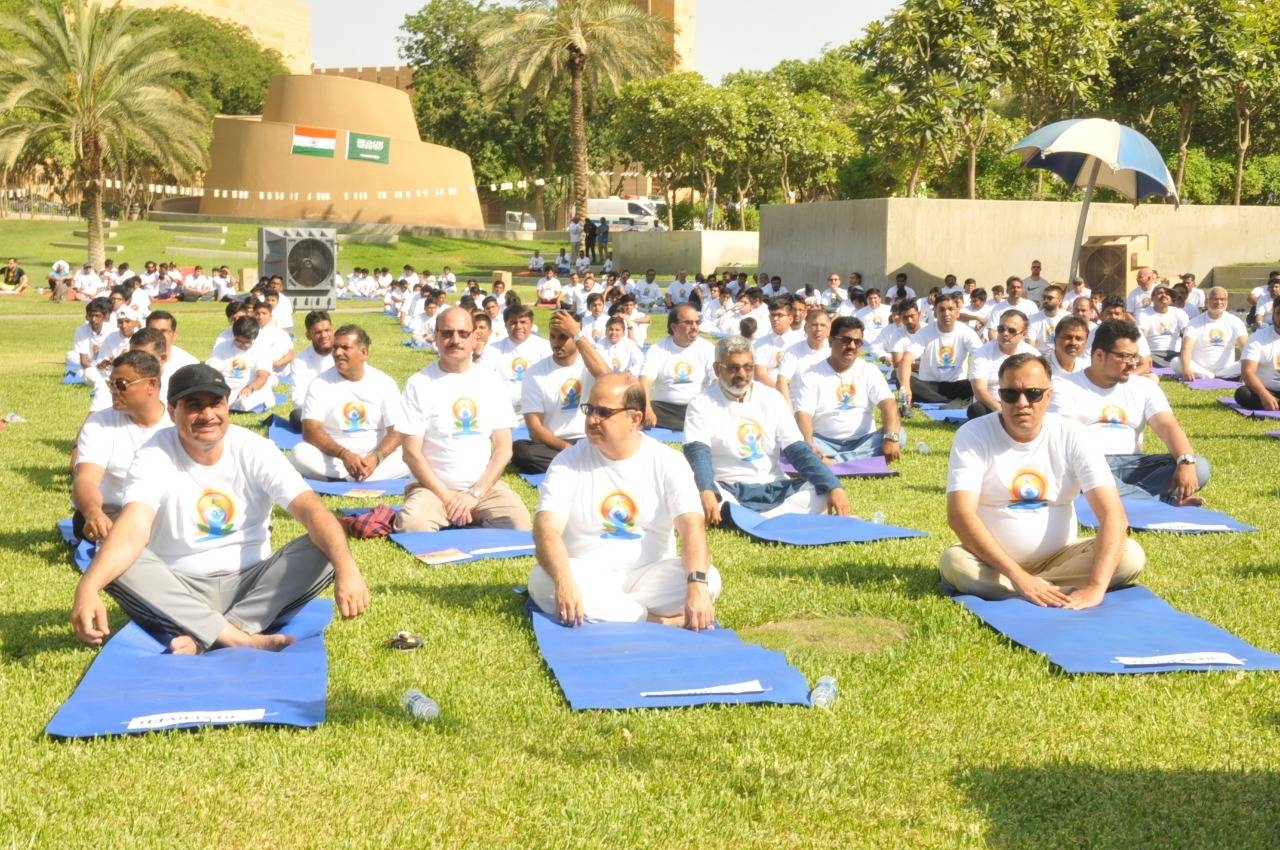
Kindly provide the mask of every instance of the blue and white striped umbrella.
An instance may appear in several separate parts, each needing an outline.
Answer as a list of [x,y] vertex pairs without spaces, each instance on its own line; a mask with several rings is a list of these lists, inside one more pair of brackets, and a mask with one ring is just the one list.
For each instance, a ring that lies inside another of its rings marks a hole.
[[1020,154],[1023,167],[1046,169],[1056,174],[1072,186],[1088,189],[1091,184],[1113,189],[1135,204],[1149,196],[1163,196],[1179,203],[1174,181],[1159,151],[1142,133],[1111,120],[1098,118],[1062,120],[1039,128],[1014,145],[1011,151]]

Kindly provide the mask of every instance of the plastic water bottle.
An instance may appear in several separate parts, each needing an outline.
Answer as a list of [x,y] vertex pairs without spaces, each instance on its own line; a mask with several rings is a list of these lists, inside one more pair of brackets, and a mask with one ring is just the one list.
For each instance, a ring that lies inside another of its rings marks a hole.
[[417,689],[410,689],[403,694],[401,702],[406,711],[416,720],[427,722],[434,719],[440,714],[440,709],[437,703]]
[[835,678],[830,676],[825,676],[818,679],[810,694],[811,707],[829,709],[835,704],[837,697],[837,686]]
[[908,403],[906,390],[900,388],[897,394],[897,400],[901,418],[907,419],[911,418],[913,414],[913,409],[910,403]]
[[916,446],[917,453],[921,455],[930,455],[930,448],[928,444],[923,441],[919,441]]
[[886,516],[884,512],[880,511],[877,511],[872,514],[869,521],[874,524],[884,524],[886,521]]

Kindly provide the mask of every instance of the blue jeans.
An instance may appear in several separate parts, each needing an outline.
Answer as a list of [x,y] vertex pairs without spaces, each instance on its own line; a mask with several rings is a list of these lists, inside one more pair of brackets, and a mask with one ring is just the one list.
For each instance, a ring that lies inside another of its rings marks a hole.
[[[1170,492],[1173,482],[1173,476],[1177,465],[1174,456],[1167,454],[1156,455],[1136,454],[1116,454],[1105,456],[1115,478],[1120,497],[1155,499],[1171,504],[1176,503]],[[1196,455],[1196,471],[1199,489],[1204,489],[1210,478],[1210,466],[1206,458]]]
[[[875,456],[883,454],[883,431],[878,429],[863,435],[844,439],[829,437],[815,433],[813,441],[820,451],[837,462]],[[906,430],[899,428],[899,445],[906,445]]]

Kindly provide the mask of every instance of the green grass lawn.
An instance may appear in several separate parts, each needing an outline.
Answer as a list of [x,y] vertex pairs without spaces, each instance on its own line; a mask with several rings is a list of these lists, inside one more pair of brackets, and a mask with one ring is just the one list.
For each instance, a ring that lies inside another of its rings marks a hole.
[[[536,650],[515,586],[525,583],[531,558],[429,569],[384,540],[352,544],[373,592],[373,606],[363,618],[329,627],[329,720],[317,730],[232,728],[62,744],[43,738],[42,729],[96,654],[74,639],[67,622],[76,575],[52,525],[68,513],[68,453],[87,404],[87,391],[57,382],[80,308],[27,299],[0,301],[0,414],[15,410],[29,421],[0,432],[0,548],[0,843],[9,847],[725,847],[1275,848],[1280,843],[1280,677],[1269,673],[1198,673],[1113,677],[1068,677],[984,627],[938,593],[936,557],[954,539],[946,527],[943,489],[952,428],[913,418],[900,478],[847,484],[856,511],[929,531],[924,539],[799,550],[759,544],[712,530],[712,554],[726,581],[718,612],[721,623],[785,651],[806,676],[835,675],[841,692],[833,711],[762,707],[571,713]],[[1263,437],[1267,427],[1218,409],[1212,397],[1165,383],[1164,387],[1215,475],[1206,496],[1262,531],[1249,535],[1141,535],[1150,560],[1142,581],[1178,607],[1209,619],[1265,648],[1280,649],[1280,533],[1274,525],[1280,442]],[[425,363],[390,320],[343,306],[337,319],[361,321],[374,337],[373,362],[401,381]],[[180,345],[203,355],[224,322],[216,306],[177,304]],[[439,701],[443,715],[431,724],[413,724],[397,703],[407,687],[419,687]],[[428,645],[414,653],[383,650],[381,640],[403,628],[423,634]],[[300,532],[297,524],[277,510],[274,538],[278,545]],[[825,638],[786,622],[828,618],[837,624]],[[535,492],[508,476],[532,507]],[[112,604],[114,630],[125,622]]]

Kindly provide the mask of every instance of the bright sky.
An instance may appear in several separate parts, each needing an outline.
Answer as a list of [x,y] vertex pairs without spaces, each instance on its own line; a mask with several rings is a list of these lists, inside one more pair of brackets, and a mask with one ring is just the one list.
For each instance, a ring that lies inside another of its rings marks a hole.
[[[695,46],[695,69],[715,83],[726,73],[745,68],[765,70],[784,59],[807,59],[819,56],[824,47],[842,45],[857,37],[868,22],[885,16],[898,2],[886,0],[697,0]],[[347,0],[307,0],[312,9],[313,61],[316,67],[399,65],[397,38],[405,16],[422,8],[426,0],[371,0],[359,4]]]

